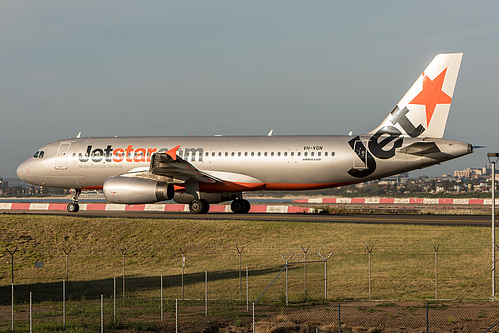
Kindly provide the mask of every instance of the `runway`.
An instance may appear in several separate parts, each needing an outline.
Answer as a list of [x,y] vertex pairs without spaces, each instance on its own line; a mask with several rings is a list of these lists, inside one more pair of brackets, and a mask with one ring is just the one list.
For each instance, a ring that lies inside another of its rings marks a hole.
[[142,218],[155,219],[196,220],[245,220],[287,222],[333,223],[379,224],[407,224],[441,226],[470,226],[491,227],[491,216],[483,215],[426,215],[404,214],[310,214],[296,213],[292,214],[266,213],[254,213],[244,214],[222,213],[194,214],[183,212],[145,212],[123,211],[81,211],[77,213],[70,213],[66,211],[48,211],[19,210],[15,211],[3,211],[4,214],[54,215],[58,215],[91,218]]

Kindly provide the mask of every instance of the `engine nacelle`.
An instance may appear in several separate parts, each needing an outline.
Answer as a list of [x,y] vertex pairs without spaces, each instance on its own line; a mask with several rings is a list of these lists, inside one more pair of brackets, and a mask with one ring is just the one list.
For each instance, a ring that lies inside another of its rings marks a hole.
[[103,192],[106,200],[112,203],[137,204],[152,203],[172,199],[174,195],[174,187],[171,183],[161,182],[151,179],[137,177],[115,176],[107,179],[103,185]]
[[[210,193],[204,192],[199,192],[199,199],[202,199],[206,200],[210,203],[217,203],[225,201],[231,201],[237,198],[236,194],[231,192]],[[183,192],[175,192],[173,198],[174,202],[185,204],[189,204],[192,200],[196,199],[194,195]]]

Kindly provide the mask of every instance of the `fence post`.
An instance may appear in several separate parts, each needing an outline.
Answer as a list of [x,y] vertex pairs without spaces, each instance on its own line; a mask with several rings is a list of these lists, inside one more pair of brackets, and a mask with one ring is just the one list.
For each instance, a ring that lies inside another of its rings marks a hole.
[[182,271],[181,278],[182,296],[182,301],[184,298],[184,278],[185,260],[185,254],[187,250],[187,245],[186,247],[183,251],[182,248],[183,247],[179,247],[180,250],[182,255]]
[[14,250],[11,251],[9,248],[6,249],[9,254],[11,255],[11,283],[14,284],[14,271],[13,267],[14,259],[14,255],[17,251],[18,249],[17,245]]
[[307,257],[307,253],[309,250],[310,246],[308,246],[306,250],[305,250],[303,246],[301,246],[302,250],[304,254],[304,282],[305,300],[307,297],[307,261],[306,263]]
[[325,278],[324,279],[325,283],[324,288],[324,299],[327,300],[327,263],[328,259],[332,256],[333,252],[332,252],[326,257],[323,256],[320,252],[320,250],[319,249],[318,255],[324,260],[325,266],[324,274]]
[[371,301],[371,293],[372,289],[371,284],[371,255],[374,245],[373,245],[370,247],[366,246],[367,252],[368,250],[369,264],[369,301]]
[[435,252],[435,299],[437,302],[438,298],[438,257],[437,255],[439,247],[439,243],[433,245]]
[[243,250],[244,250],[244,245],[240,250],[237,245],[236,248],[238,253],[239,259],[239,300],[242,300],[242,281],[241,264],[241,258]]
[[100,306],[101,312],[101,333],[105,332],[104,331],[104,312],[103,307],[104,309],[103,304],[103,295],[101,295],[101,308]]
[[11,330],[14,331],[14,283],[12,283],[11,294],[11,321],[12,325]]
[[285,262],[286,276],[286,306],[288,306],[288,264],[290,260],[291,260],[294,255],[294,253],[287,259],[285,259],[282,254],[280,254],[282,258]]
[[30,292],[30,296],[29,313],[30,329],[30,333],[34,332],[33,331],[32,313],[32,292]]
[[161,321],[163,321],[164,320],[163,315],[164,312],[163,307],[163,276],[161,273]]
[[252,319],[253,333],[255,333],[255,303],[253,303],[252,306]]
[[114,277],[113,280],[113,323],[116,324],[116,277]]
[[205,272],[205,317],[207,317],[208,311],[208,275],[206,270]]
[[429,333],[429,305],[427,302],[426,307],[426,333]]
[[176,329],[176,332],[178,332],[178,299],[176,299],[175,306],[175,315],[176,321],[175,319],[176,323],[175,325]]
[[67,281],[63,280],[63,328],[66,329],[66,290],[65,286],[66,286],[65,282]]
[[249,309],[249,278],[248,267],[246,267],[246,298],[247,312]]
[[341,305],[339,302],[338,307],[338,332],[341,333]]
[[127,251],[127,245],[125,245],[123,249],[121,246],[121,244],[119,248],[122,254],[123,258],[123,298],[125,298],[125,258]]
[[69,281],[68,274],[68,258],[69,254],[71,251],[71,250],[68,246],[67,250],[64,246],[63,249],[63,250],[65,254],[65,260],[66,258],[65,262],[66,276],[66,281]]

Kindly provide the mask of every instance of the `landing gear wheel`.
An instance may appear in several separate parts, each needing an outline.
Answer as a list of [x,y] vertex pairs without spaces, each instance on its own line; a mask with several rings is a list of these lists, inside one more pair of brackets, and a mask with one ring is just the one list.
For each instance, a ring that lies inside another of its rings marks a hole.
[[78,212],[79,210],[79,204],[75,203],[69,203],[67,206],[67,211],[73,213]]
[[251,207],[250,203],[246,200],[242,199],[235,199],[231,204],[231,209],[233,213],[240,214],[248,213]]
[[250,211],[251,207],[251,205],[249,201],[244,199],[242,199],[244,205],[244,209],[242,213],[248,213]]
[[78,198],[81,193],[81,189],[71,189],[70,191],[72,195],[73,202],[68,204],[67,207],[67,211],[73,213],[78,212],[79,210]]
[[189,207],[190,212],[194,214],[203,214],[208,212],[210,207],[208,201],[203,199],[200,200],[196,199],[195,199],[190,202]]
[[210,205],[208,201],[204,199],[199,200],[201,201],[203,205],[203,209],[201,213],[204,214],[208,213],[210,208]]

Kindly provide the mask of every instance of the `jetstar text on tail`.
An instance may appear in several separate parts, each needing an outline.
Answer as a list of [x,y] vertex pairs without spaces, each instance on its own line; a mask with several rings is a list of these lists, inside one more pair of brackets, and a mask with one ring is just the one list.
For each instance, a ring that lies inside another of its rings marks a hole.
[[[79,161],[84,163],[90,161],[97,163],[100,162],[114,162],[118,163],[123,162],[150,162],[152,154],[158,152],[165,152],[169,150],[166,148],[134,148],[133,145],[128,145],[127,148],[114,148],[110,144],[105,148],[93,147],[92,145],[88,145],[85,153],[79,153],[78,156]],[[195,161],[196,153],[198,151],[198,161],[202,161],[204,149],[200,148],[185,148],[184,150],[180,149],[176,152],[182,159],[185,151],[186,156],[191,155],[191,161]]]

